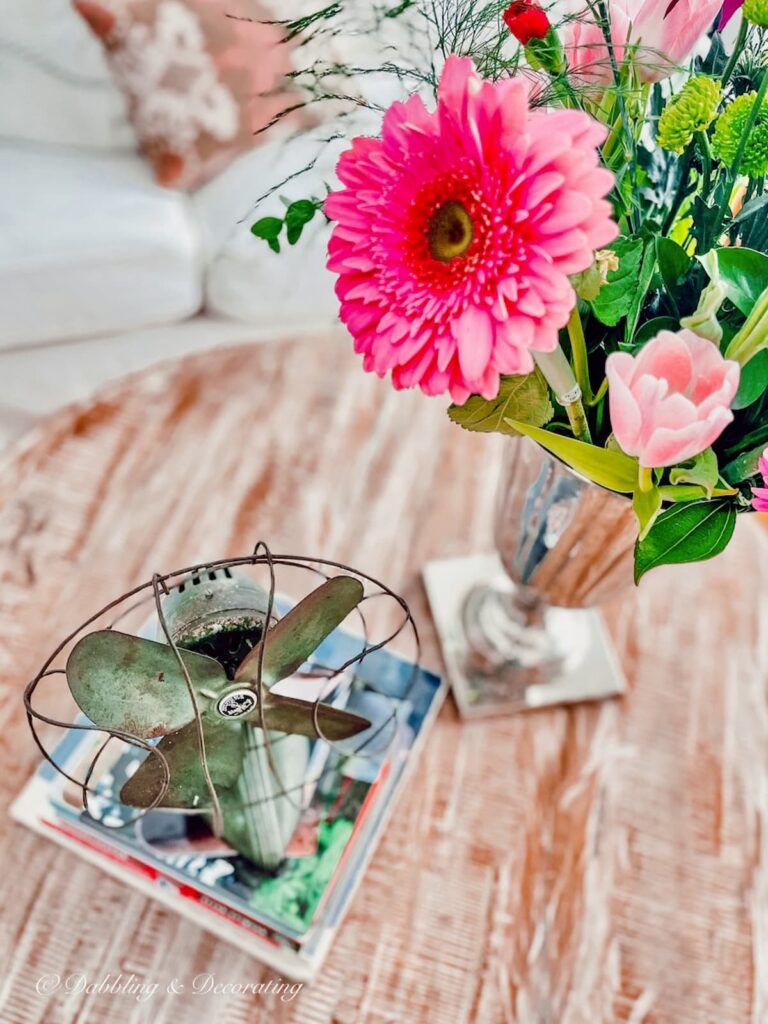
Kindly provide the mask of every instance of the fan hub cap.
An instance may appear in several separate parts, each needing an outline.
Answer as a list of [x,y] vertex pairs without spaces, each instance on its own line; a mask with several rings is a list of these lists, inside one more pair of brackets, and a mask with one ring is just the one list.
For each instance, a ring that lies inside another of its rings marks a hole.
[[220,697],[216,706],[217,713],[222,717],[229,719],[242,717],[252,711],[258,704],[257,694],[251,688],[237,687],[229,690]]

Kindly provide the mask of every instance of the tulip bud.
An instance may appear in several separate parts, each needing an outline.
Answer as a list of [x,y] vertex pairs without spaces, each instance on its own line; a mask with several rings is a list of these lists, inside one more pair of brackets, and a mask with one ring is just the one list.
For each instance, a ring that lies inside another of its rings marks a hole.
[[735,360],[744,366],[760,352],[768,348],[768,287],[759,298],[741,329],[732,339],[726,352],[726,357]]
[[612,250],[600,250],[595,253],[595,261],[591,267],[581,273],[571,277],[571,282],[580,299],[591,302],[597,298],[604,285],[608,282],[609,273],[617,271],[619,267],[619,259]]
[[699,304],[695,313],[680,320],[680,328],[689,329],[719,346],[723,336],[723,330],[716,315],[727,297],[727,288],[719,278],[712,279],[701,294]]

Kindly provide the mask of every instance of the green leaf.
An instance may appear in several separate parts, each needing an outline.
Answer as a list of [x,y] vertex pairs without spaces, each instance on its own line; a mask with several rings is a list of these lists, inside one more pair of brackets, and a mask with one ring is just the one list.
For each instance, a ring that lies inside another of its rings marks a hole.
[[699,253],[709,255],[713,246],[717,244],[722,218],[722,210],[727,206],[732,188],[732,184],[729,175],[721,174],[712,195],[705,200],[701,195],[696,195],[692,204],[692,218],[691,231],[697,242],[697,249]]
[[727,297],[745,316],[749,315],[766,287],[768,279],[768,256],[754,250],[741,247],[723,247],[715,251],[720,277],[727,290]]
[[711,446],[692,459],[672,469],[670,473],[670,481],[672,485],[685,484],[690,484],[702,487],[707,497],[711,499],[712,493],[718,482],[719,472],[717,457]]
[[309,200],[299,200],[290,204],[286,211],[285,220],[287,241],[291,245],[296,244],[302,233],[304,226],[313,219],[317,211],[317,205]]
[[746,408],[763,395],[768,388],[768,350],[765,349],[759,352],[742,367],[739,388],[736,396],[731,405],[732,409],[737,410]]
[[564,462],[578,473],[595,483],[610,490],[622,493],[633,493],[637,484],[638,474],[638,462],[621,452],[613,451],[557,434],[517,421],[509,421],[514,430],[529,437]]
[[758,462],[766,447],[765,442],[742,453],[726,465],[721,472],[722,478],[729,484],[734,486],[757,475],[758,471]]
[[286,214],[286,222],[292,219],[303,223],[307,223],[313,219],[318,208],[314,201],[305,199],[301,199],[293,202],[287,207]]
[[630,304],[625,323],[625,341],[630,342],[633,338],[642,309],[655,272],[656,264],[656,249],[653,243],[649,242],[644,249],[641,266],[637,281],[630,294]]
[[709,559],[720,553],[728,544],[735,528],[736,510],[732,502],[703,500],[677,504],[661,513],[645,538],[637,542],[635,549],[635,580],[636,584],[650,570],[665,564],[681,564]]
[[280,218],[272,217],[264,217],[251,226],[251,232],[257,237],[264,239],[272,251],[276,253],[280,253],[280,246],[279,237],[284,223]]
[[630,310],[639,282],[645,244],[641,238],[620,238],[613,244],[612,248],[619,260],[619,268],[608,273],[607,281],[591,304],[595,316],[607,326],[616,326],[619,322]]
[[675,503],[696,501],[702,499],[704,495],[702,487],[698,485],[678,484],[679,485],[660,484],[658,488],[664,502]]
[[264,217],[252,225],[251,232],[257,237],[267,240],[271,239],[276,240],[282,231],[283,222],[280,218],[272,217]]
[[757,197],[745,204],[739,214],[731,222],[732,226],[743,223],[744,222],[763,210],[768,204],[768,193]]
[[637,487],[634,493],[633,502],[633,507],[640,526],[640,540],[645,537],[653,525],[661,510],[662,504],[662,496],[657,485],[645,490]]
[[656,244],[659,269],[665,287],[674,297],[679,281],[689,270],[692,262],[691,258],[678,243],[669,238],[660,236]]
[[413,6],[415,0],[402,0],[395,7],[388,10],[383,14],[387,18],[396,18]]
[[490,401],[478,395],[471,396],[463,406],[451,405],[448,410],[449,419],[468,430],[482,432],[494,432],[511,435],[518,433],[508,425],[508,419],[520,420],[535,426],[543,426],[552,419],[554,412],[547,383],[541,371],[536,369],[532,374],[503,376],[498,396]]
[[[144,738],[161,736],[180,728],[193,719],[194,709],[184,675],[172,648],[164,644],[112,630],[104,630],[85,635],[71,652],[66,667],[66,678],[75,701],[93,723],[101,728],[119,730]],[[226,673],[217,660],[182,649],[180,654],[202,707],[208,706],[202,691],[218,693],[227,685]]]
[[662,331],[666,330],[676,332],[679,330],[679,321],[672,317],[662,316],[653,319],[644,323],[637,331],[629,347],[622,345],[621,347],[626,350],[635,351]]
[[310,657],[318,647],[363,599],[365,590],[358,579],[348,576],[337,576],[328,580],[298,603],[275,625],[269,629],[260,643],[254,646],[238,668],[235,677],[235,681],[255,684],[258,674],[260,651],[264,649],[261,682],[267,688],[296,672]]

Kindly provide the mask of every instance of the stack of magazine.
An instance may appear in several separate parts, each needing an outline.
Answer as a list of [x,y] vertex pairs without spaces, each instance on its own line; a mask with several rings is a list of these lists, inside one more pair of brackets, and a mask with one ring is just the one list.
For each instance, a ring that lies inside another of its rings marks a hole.
[[[120,805],[115,796],[145,754],[116,743],[111,762],[109,744],[99,760],[88,812],[83,809],[82,790],[45,762],[20,794],[12,808],[12,816],[249,953],[281,973],[300,981],[309,981],[319,969],[390,814],[396,798],[444,696],[443,682],[436,676],[385,650],[370,653],[355,669],[335,701],[371,720],[370,739],[360,754],[316,740],[301,797],[302,814],[282,864],[274,873],[259,869],[212,834],[202,818],[159,810],[152,811],[135,821],[136,810]],[[54,752],[54,761],[70,775],[81,780],[105,737],[98,733],[70,730]],[[360,640],[338,630],[327,640],[325,654],[338,664],[360,649]]]

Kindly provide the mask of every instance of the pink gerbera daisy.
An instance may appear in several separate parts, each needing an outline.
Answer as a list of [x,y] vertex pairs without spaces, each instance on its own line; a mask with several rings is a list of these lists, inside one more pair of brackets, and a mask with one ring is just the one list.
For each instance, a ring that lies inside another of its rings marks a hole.
[[381,139],[357,138],[339,160],[338,175],[345,188],[328,196],[324,209],[336,223],[329,245],[329,268],[339,275],[336,287],[342,314],[366,369],[383,376],[390,370],[395,388],[419,387],[429,395],[449,392],[454,402],[463,403],[472,392],[491,398],[498,394],[500,374],[524,374],[533,370],[532,350],[552,352],[577,300],[568,277],[591,266],[595,250],[612,241],[618,233],[606,195],[614,183],[611,173],[599,166],[597,149],[607,130],[583,112],[530,110],[526,82],[515,77],[495,84],[481,80],[469,58],[450,57],[439,84],[437,111],[429,112],[418,96],[393,104],[384,117]]
[[763,453],[758,462],[758,471],[762,475],[764,487],[752,487],[752,504],[755,510],[761,512],[768,512],[768,447]]

